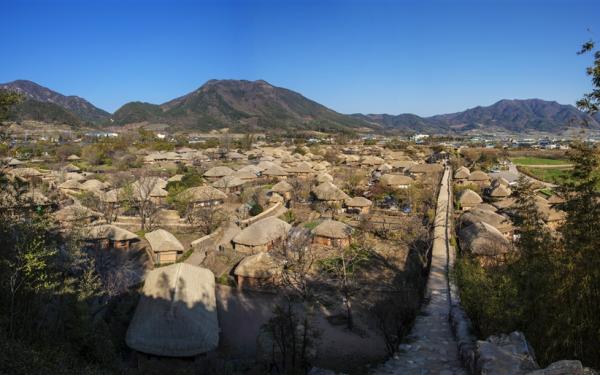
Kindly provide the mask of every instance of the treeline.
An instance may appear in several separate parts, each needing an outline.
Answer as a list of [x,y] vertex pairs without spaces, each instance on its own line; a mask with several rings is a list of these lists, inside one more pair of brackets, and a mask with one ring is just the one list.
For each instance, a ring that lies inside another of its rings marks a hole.
[[588,366],[600,367],[600,242],[600,195],[597,190],[600,183],[600,151],[597,147],[581,143],[574,146],[570,154],[570,159],[575,165],[572,178],[562,189],[561,193],[567,201],[559,207],[566,212],[566,219],[556,233],[551,232],[544,223],[535,203],[535,193],[527,180],[521,179],[515,191],[516,205],[513,220],[518,229],[514,252],[503,261],[484,267],[464,253],[456,265],[456,275],[460,286],[462,303],[473,322],[479,338],[484,338],[500,332],[523,331],[535,349],[539,361],[544,364],[563,359],[579,359]]

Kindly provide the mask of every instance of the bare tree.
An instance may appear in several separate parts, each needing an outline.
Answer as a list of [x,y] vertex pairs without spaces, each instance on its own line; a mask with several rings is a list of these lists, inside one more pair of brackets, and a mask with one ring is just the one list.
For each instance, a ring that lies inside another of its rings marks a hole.
[[366,262],[369,258],[370,249],[356,243],[346,247],[338,247],[336,256],[320,262],[323,271],[332,278],[336,285],[337,289],[342,296],[342,300],[346,310],[346,320],[348,329],[352,330],[354,326],[352,303],[352,299],[362,290],[363,285],[360,280],[359,275],[359,269],[362,263]]
[[144,174],[137,178],[139,179],[122,190],[132,206],[135,207],[140,218],[141,230],[145,230],[152,226],[153,222],[159,210],[159,206],[152,200],[152,194],[154,189],[158,188],[158,183],[159,179],[157,177]]

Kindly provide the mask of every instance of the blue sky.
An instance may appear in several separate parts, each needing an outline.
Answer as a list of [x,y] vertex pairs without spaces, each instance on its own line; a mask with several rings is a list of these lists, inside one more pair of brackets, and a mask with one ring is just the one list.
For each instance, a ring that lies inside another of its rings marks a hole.
[[572,104],[591,86],[584,70],[591,57],[576,56],[579,45],[590,38],[600,39],[600,0],[538,0],[290,1],[121,1],[57,1],[0,0],[0,82],[29,79],[62,93],[82,96],[98,106],[112,112],[126,102],[136,100],[160,103],[194,90],[210,79],[264,79],[277,86],[289,88],[343,113],[412,113],[428,115],[458,111],[478,105],[488,105],[502,98],[539,98]]

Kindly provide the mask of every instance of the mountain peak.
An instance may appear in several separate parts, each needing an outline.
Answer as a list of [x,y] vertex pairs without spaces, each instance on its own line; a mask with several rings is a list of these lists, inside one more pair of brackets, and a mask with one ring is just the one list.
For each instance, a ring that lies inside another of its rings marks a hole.
[[[100,122],[109,118],[110,114],[103,110],[96,107],[86,100],[78,96],[67,96],[52,90],[37,83],[29,80],[20,79],[8,83],[0,84],[0,88],[20,93],[29,101],[54,105],[58,106],[70,112],[77,117],[85,121],[94,122]],[[28,103],[29,109],[36,104]]]

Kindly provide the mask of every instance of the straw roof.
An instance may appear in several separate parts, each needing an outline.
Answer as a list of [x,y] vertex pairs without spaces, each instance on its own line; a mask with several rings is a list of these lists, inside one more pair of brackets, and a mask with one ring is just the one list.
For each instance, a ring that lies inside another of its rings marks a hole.
[[74,154],[73,154],[68,157],[67,156],[67,160],[71,161],[75,161],[80,160],[80,157]]
[[345,204],[349,207],[367,207],[372,205],[372,201],[364,197],[354,197],[350,199],[346,200]]
[[184,176],[183,174],[176,174],[168,179],[167,182],[180,182]]
[[67,206],[53,213],[54,218],[60,221],[67,221],[80,220],[86,218],[99,218],[103,215],[101,213],[94,211],[80,204],[72,204],[74,205]]
[[507,232],[512,230],[513,228],[512,224],[509,219],[495,212],[478,208],[473,208],[467,212],[463,213],[460,217],[460,222],[462,226],[467,226],[479,222],[484,222],[493,226],[497,229],[502,232]]
[[246,183],[246,181],[240,178],[233,175],[228,175],[230,176],[225,176],[221,178],[213,183],[213,186],[219,188],[230,188],[240,186]]
[[417,164],[417,163],[411,160],[395,160],[390,163],[390,164],[393,168],[398,169],[406,169],[412,167],[412,166]]
[[469,169],[463,166],[462,166],[458,168],[457,169],[454,174],[454,179],[466,179],[470,176],[470,172]]
[[238,170],[237,172],[240,173],[251,173],[255,175],[255,176],[259,173],[261,172],[261,168],[255,165],[246,165]]
[[88,180],[81,184],[81,188],[82,190],[91,191],[99,191],[105,189],[107,185],[104,183],[96,179],[90,179],[92,180]]
[[208,352],[217,348],[219,340],[219,329],[216,304],[214,275],[210,270],[184,263],[179,263],[155,269],[149,272],[146,278],[141,296],[133,317],[126,334],[126,342],[128,346],[138,351],[161,356],[180,357],[189,357]]
[[424,164],[417,164],[410,167],[410,172],[413,173],[434,173],[441,172],[445,169],[442,165],[438,164],[426,164],[422,163]]
[[107,239],[115,241],[119,241],[138,240],[139,238],[136,234],[122,228],[109,224],[105,224],[103,225],[99,225],[88,228],[89,230],[85,235],[86,239]]
[[80,183],[78,181],[74,180],[68,180],[58,185],[58,188],[61,189],[79,190],[82,188]]
[[495,201],[491,203],[493,206],[500,210],[506,209],[511,207],[515,205],[517,201],[513,198],[505,198],[498,201]]
[[490,179],[489,175],[482,171],[475,171],[471,173],[468,178],[469,181],[489,181]]
[[70,163],[66,165],[62,168],[62,169],[67,172],[79,172],[81,169],[78,167]]
[[204,173],[205,178],[206,177],[221,177],[230,175],[234,173],[234,171],[230,168],[226,166],[217,166],[211,168]]
[[495,198],[502,198],[510,196],[512,193],[511,189],[506,186],[500,184],[490,189],[488,193],[489,196]]
[[267,176],[288,176],[286,175],[290,174],[281,167],[277,165],[275,165],[263,171],[262,170],[262,175]]
[[497,208],[490,204],[486,203],[481,203],[474,207],[476,208],[484,210],[493,211],[491,212],[496,212],[497,210]]
[[498,186],[510,187],[510,182],[506,179],[503,177],[497,177],[493,179],[491,184],[495,187]]
[[510,242],[502,235],[500,231],[491,225],[484,222],[477,222],[462,229],[459,233],[459,238],[461,249],[464,251],[468,251],[473,254],[487,256],[495,256],[504,254],[510,251]]
[[263,245],[280,238],[285,237],[291,228],[291,225],[282,220],[275,217],[268,217],[252,224],[244,229],[233,238],[233,242],[243,245],[252,246],[256,246]]
[[272,186],[270,190],[279,193],[284,193],[292,191],[294,189],[292,185],[289,183],[285,181],[281,181],[276,184]]
[[410,185],[414,183],[414,181],[411,177],[403,175],[391,174],[384,174],[380,179],[380,183],[385,186],[390,187],[405,186]]
[[180,241],[171,233],[163,229],[158,229],[148,233],[146,233],[145,237],[154,252],[173,251],[183,251],[184,248]]
[[207,185],[189,188],[179,194],[180,198],[188,199],[193,202],[201,202],[205,201],[226,199],[227,195],[219,190]]
[[338,239],[347,238],[351,235],[352,231],[352,227],[344,223],[337,221],[328,219],[324,221],[314,228],[313,232],[317,236]]
[[270,278],[278,275],[281,271],[281,267],[271,255],[265,252],[259,252],[259,253],[245,257],[237,266],[234,271],[235,275],[244,277],[263,278]]
[[236,171],[234,174],[230,175],[246,181],[251,180],[258,178],[257,174],[252,172],[244,171]]
[[462,206],[473,206],[482,203],[483,201],[482,199],[477,193],[470,189],[465,189],[461,194],[459,198],[459,201]]
[[331,182],[327,181],[320,184],[312,189],[312,193],[320,200],[326,201],[330,201],[345,200],[350,198],[348,195]]
[[320,173],[315,179],[317,182],[322,183],[327,181],[331,182],[333,181],[333,177],[330,174],[326,173]]

